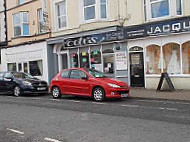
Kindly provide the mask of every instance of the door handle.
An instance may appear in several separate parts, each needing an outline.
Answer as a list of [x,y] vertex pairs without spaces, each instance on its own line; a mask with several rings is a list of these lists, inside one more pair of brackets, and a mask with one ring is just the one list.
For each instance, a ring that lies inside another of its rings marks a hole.
[[135,75],[133,76],[139,78],[141,76],[139,75]]

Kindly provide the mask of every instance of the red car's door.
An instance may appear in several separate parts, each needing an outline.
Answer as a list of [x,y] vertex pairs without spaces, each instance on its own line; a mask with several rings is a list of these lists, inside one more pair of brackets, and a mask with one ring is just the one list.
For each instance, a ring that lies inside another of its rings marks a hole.
[[67,93],[74,95],[82,95],[89,96],[91,91],[90,90],[90,81],[86,79],[82,79],[83,77],[87,77],[86,76],[85,72],[84,72],[80,70],[74,69],[75,70],[71,70],[68,82],[69,87],[67,88],[69,88],[69,92]]
[[58,80],[59,84],[62,94],[69,94],[69,90],[70,90],[68,81],[70,80],[69,77],[70,70],[64,70],[61,74],[59,79]]

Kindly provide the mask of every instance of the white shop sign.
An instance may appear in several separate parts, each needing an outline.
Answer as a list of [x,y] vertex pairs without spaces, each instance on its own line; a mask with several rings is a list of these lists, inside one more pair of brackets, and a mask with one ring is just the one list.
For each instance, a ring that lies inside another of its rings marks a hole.
[[116,70],[127,70],[127,55],[125,51],[121,52],[116,52],[115,55],[116,66]]

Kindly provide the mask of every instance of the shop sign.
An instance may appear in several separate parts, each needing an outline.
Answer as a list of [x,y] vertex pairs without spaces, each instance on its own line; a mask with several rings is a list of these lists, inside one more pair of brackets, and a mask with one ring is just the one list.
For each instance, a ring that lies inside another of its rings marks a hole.
[[125,35],[125,38],[128,39],[140,38],[150,36],[166,35],[176,33],[186,32],[190,31],[190,17],[185,17],[181,18],[175,19],[165,21],[157,22],[146,24],[130,27],[126,27],[124,31]]
[[95,44],[103,42],[113,41],[116,40],[120,40],[124,38],[124,36],[123,31],[111,31],[113,32],[109,32],[100,34],[95,34],[87,36],[80,37],[74,38],[72,38],[64,40],[65,46],[66,47],[70,47],[81,46],[91,44]]
[[116,52],[115,55],[116,66],[116,70],[127,70],[127,56],[125,51],[121,51],[123,52]]

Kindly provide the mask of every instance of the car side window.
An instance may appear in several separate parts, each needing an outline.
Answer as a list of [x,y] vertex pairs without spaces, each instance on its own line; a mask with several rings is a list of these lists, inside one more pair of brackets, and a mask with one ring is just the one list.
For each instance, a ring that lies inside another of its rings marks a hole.
[[70,74],[70,78],[77,79],[81,79],[82,77],[86,77],[86,75],[83,71],[77,70],[72,70]]
[[61,75],[62,78],[68,78],[69,76],[69,70],[66,70],[62,72]]
[[0,73],[0,80],[3,80],[3,73]]

